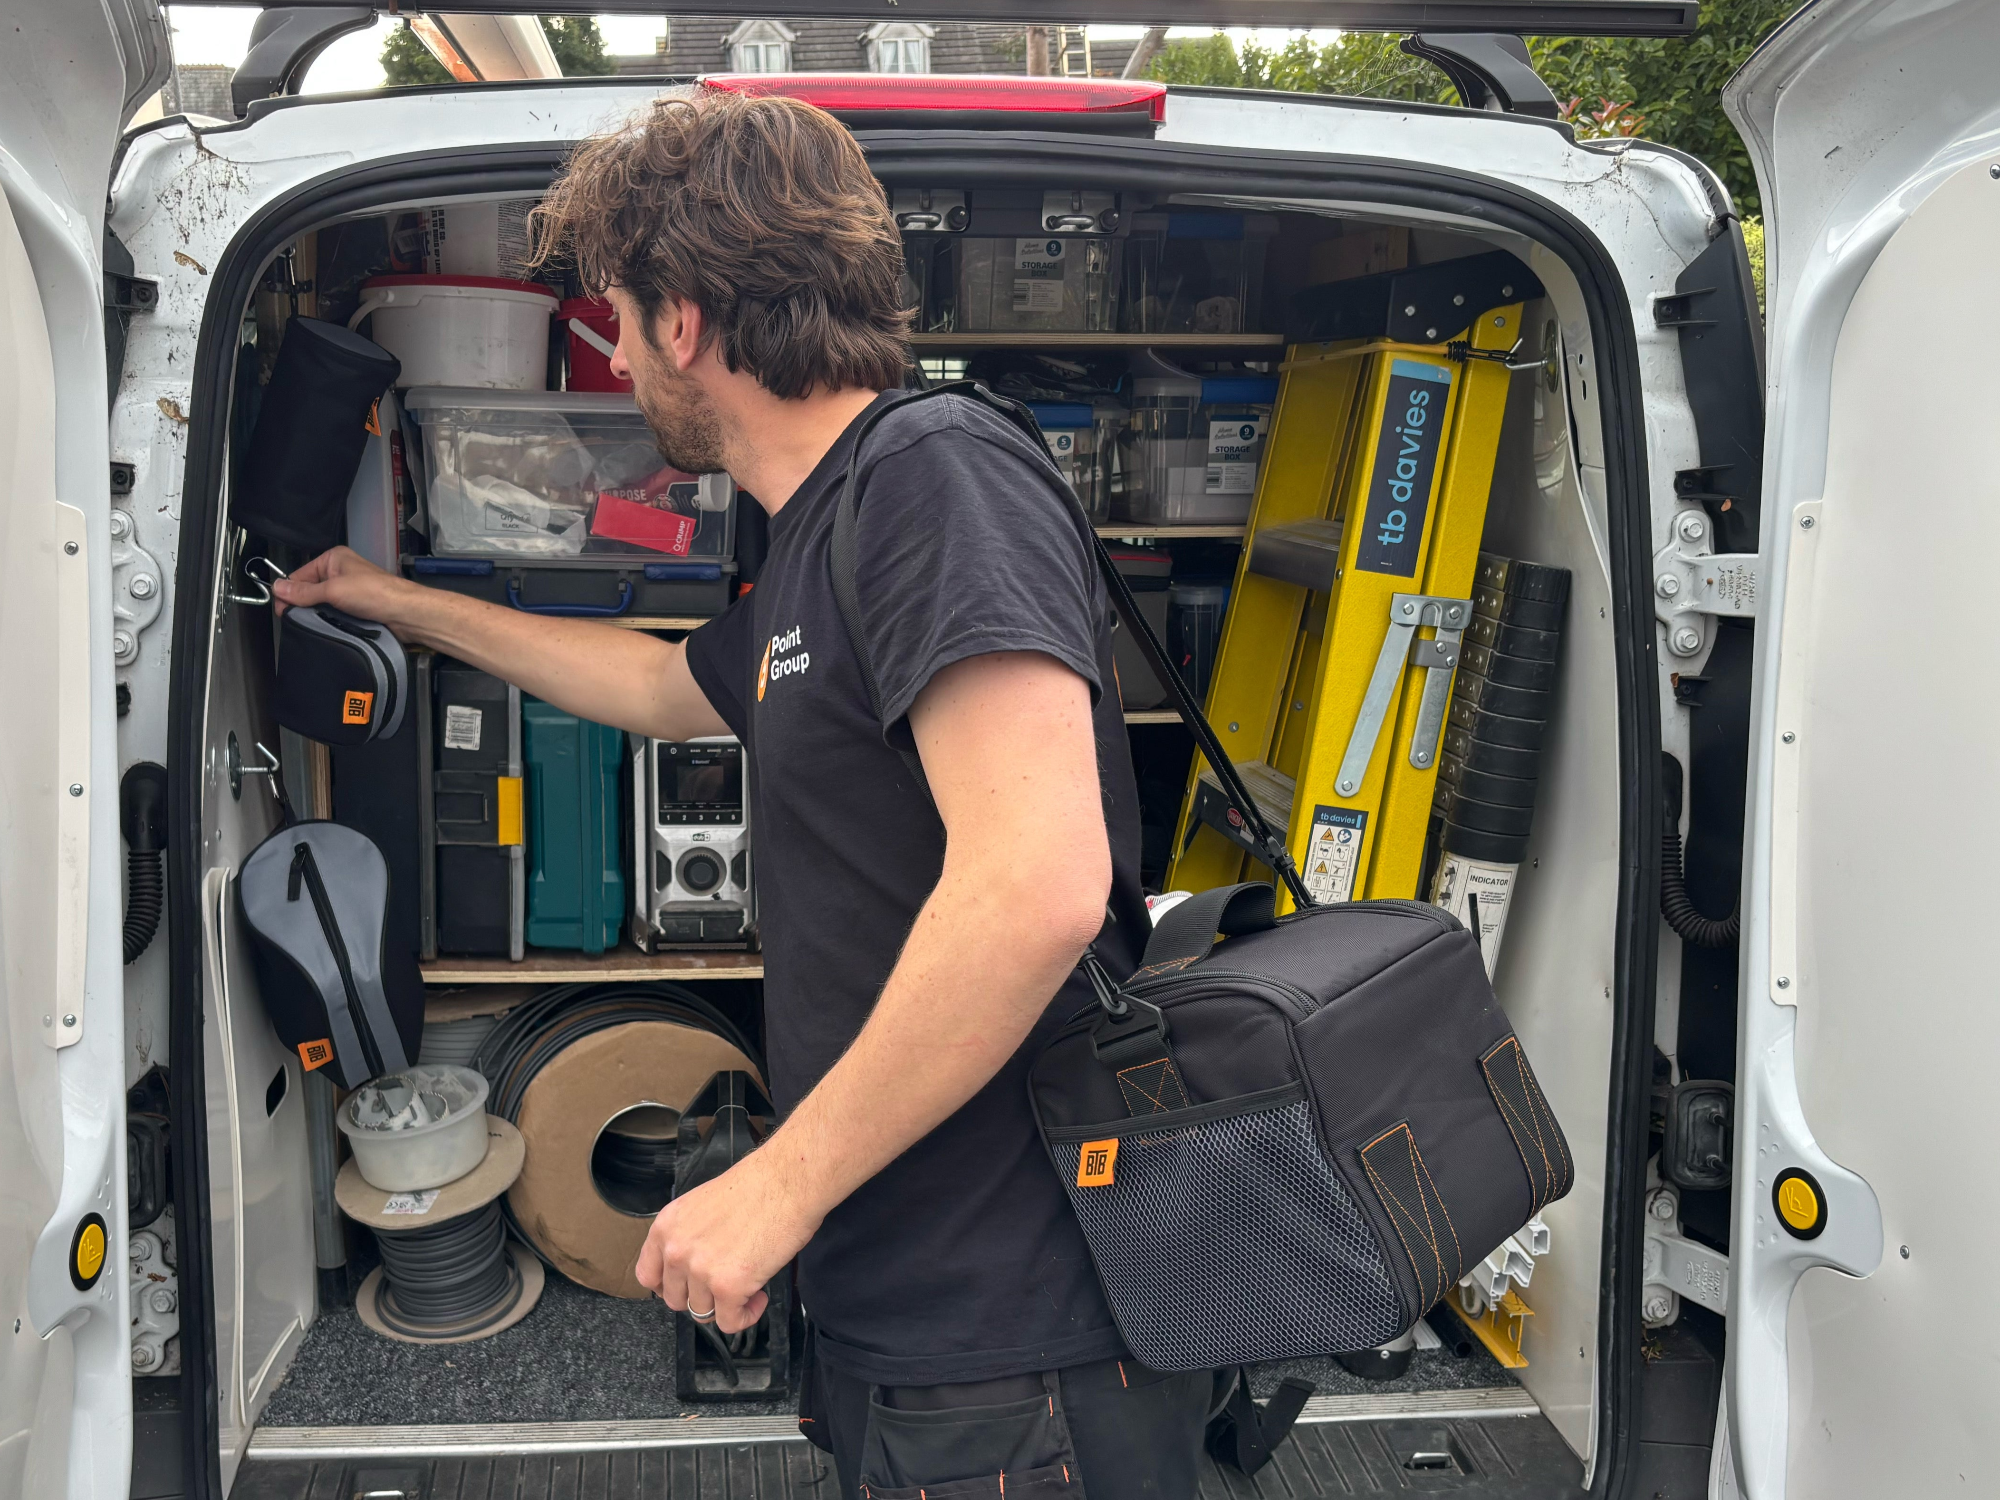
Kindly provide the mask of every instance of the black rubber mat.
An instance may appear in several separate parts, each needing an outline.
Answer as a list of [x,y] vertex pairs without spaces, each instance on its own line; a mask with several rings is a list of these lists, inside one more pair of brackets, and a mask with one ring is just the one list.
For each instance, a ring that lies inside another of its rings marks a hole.
[[[801,1441],[651,1450],[406,1461],[382,1459],[307,1462],[250,1460],[237,1477],[231,1500],[569,1500],[838,1500],[831,1460]],[[1405,1419],[1301,1425],[1256,1477],[1205,1465],[1199,1500],[1316,1500],[1325,1497],[1448,1493],[1483,1500],[1575,1500],[1582,1495],[1580,1465],[1544,1417]]]

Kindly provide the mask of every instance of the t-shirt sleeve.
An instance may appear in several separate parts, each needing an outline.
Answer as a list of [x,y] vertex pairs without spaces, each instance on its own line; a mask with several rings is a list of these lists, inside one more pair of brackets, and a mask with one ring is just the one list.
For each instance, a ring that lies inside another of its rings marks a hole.
[[864,476],[857,539],[857,593],[883,698],[882,724],[900,736],[911,704],[940,669],[974,655],[1019,651],[1041,652],[1065,664],[1090,683],[1094,703],[1102,689],[1096,645],[1101,604],[1091,556],[1069,499],[1061,493],[1048,466],[1027,449],[1027,439],[1013,432],[984,432],[984,421],[954,410],[900,447],[890,447]]
[[738,740],[747,737],[747,695],[755,624],[748,596],[743,596],[718,616],[698,627],[686,637],[686,658],[694,680],[712,706]]

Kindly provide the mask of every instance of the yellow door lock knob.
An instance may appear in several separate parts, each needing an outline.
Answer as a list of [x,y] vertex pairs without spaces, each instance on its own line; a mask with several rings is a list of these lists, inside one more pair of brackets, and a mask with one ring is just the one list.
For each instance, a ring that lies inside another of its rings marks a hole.
[[1794,1168],[1780,1173],[1773,1187],[1773,1205],[1781,1222],[1794,1237],[1805,1239],[1817,1237],[1824,1228],[1826,1214],[1824,1196],[1817,1182],[1807,1172]]
[[73,1237],[70,1260],[71,1281],[79,1291],[88,1291],[95,1285],[102,1273],[106,1258],[108,1241],[105,1221],[99,1214],[89,1213],[79,1224]]

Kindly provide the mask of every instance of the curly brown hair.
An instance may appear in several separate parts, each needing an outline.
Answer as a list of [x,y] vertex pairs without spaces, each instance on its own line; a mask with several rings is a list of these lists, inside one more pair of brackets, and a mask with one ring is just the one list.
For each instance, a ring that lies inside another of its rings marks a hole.
[[653,318],[671,297],[697,306],[728,370],[748,372],[780,399],[853,388],[890,389],[904,382],[911,312],[903,305],[901,244],[882,192],[852,134],[829,114],[800,100],[702,89],[692,95],[660,98],[628,126],[582,142],[532,218],[538,265],[573,256],[581,281],[595,295],[614,284],[632,297],[645,315],[650,343]]

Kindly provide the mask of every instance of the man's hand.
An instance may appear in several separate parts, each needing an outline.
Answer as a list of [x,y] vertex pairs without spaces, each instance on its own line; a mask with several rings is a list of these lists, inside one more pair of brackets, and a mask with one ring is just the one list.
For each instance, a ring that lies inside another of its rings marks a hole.
[[272,585],[278,614],[293,605],[327,604],[359,618],[385,624],[401,637],[396,618],[399,604],[407,604],[412,590],[421,592],[418,586],[388,573],[343,545],[322,554]]
[[766,1283],[797,1255],[819,1226],[820,1212],[777,1179],[783,1174],[771,1170],[775,1160],[756,1152],[719,1177],[673,1200],[655,1217],[635,1269],[636,1278],[677,1310],[713,1314],[717,1330],[730,1335],[756,1323],[766,1310]]

